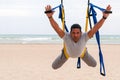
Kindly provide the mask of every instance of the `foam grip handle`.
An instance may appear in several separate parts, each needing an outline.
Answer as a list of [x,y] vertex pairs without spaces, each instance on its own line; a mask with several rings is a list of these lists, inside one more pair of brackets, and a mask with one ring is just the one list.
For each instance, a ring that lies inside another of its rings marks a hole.
[[52,13],[54,11],[50,10],[49,11],[45,11],[45,13]]
[[112,13],[112,11],[109,11],[105,10],[104,13]]

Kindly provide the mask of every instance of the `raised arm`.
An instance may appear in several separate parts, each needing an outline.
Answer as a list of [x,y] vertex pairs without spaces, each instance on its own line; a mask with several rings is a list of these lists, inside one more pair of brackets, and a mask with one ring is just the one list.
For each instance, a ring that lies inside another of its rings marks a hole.
[[[50,12],[52,13],[46,13],[47,16],[49,20],[51,25],[53,28],[61,38],[65,35],[64,31],[62,30],[54,19],[53,17],[54,11]],[[45,8],[47,12],[48,11],[51,10],[51,6],[49,5],[48,4]]]
[[[97,23],[96,24],[88,33],[89,38],[93,37],[93,36],[102,26],[105,21],[109,15],[108,13],[104,13],[103,11],[103,15],[99,22]],[[111,6],[109,4],[106,9],[108,11],[112,10],[111,9]]]

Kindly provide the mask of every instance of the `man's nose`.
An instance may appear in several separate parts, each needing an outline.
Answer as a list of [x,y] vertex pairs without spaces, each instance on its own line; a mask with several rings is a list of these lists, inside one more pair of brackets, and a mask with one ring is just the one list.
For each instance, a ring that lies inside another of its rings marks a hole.
[[75,33],[74,36],[77,37],[77,33]]

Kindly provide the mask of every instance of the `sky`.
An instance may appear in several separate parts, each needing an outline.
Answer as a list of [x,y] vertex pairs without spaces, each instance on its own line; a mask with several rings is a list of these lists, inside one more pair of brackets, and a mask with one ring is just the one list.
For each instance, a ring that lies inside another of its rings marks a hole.
[[[49,4],[53,7],[54,7],[60,4],[61,0],[0,0],[0,34],[56,34],[54,30],[52,28],[47,17],[44,13],[45,10],[45,6]],[[106,8],[107,5],[110,4],[112,8],[113,13],[109,16],[100,30],[99,30],[101,34],[106,35],[120,35],[120,26],[119,28],[120,22],[119,23],[120,13],[120,4],[119,6],[120,0],[90,0],[91,2],[92,3],[103,8]],[[69,29],[72,24],[77,23],[81,25],[83,31],[84,33],[85,20],[87,4],[87,0],[63,0],[64,3],[65,13],[66,24],[68,28]],[[59,15],[58,9],[56,9],[54,14],[53,16],[58,24],[61,26],[61,22],[58,18],[58,13]],[[102,16],[102,12],[96,9],[97,13],[97,16],[98,22]]]

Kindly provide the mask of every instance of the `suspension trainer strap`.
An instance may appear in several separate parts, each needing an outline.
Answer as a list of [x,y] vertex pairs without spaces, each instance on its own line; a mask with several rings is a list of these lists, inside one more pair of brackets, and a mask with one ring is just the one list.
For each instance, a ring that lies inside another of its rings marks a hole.
[[80,57],[78,57],[77,66],[78,69],[81,68],[81,61]]
[[91,6],[96,8],[100,10],[105,13],[112,13],[112,11],[108,11],[105,9],[97,6],[91,3],[88,4],[91,5]]
[[62,6],[61,5],[61,4],[57,6],[48,11],[45,11],[45,13],[50,13],[54,11],[56,9]]
[[[100,68],[100,74],[104,76],[106,75],[104,64],[104,62],[101,48],[100,42],[100,38],[99,31],[97,31],[95,35],[96,35],[96,38],[99,50],[99,54]],[[105,9],[99,7],[92,4],[90,4],[91,6],[90,11],[92,14],[93,20],[95,25],[97,22],[96,14],[97,14],[93,7],[95,7],[101,10],[101,11],[105,11]]]

